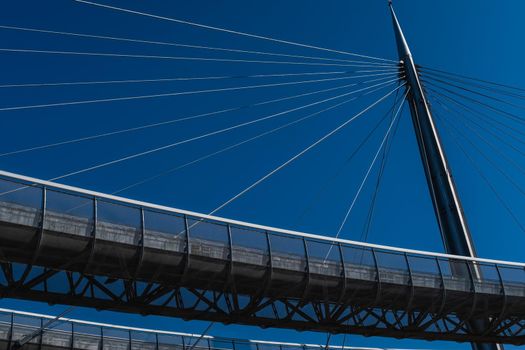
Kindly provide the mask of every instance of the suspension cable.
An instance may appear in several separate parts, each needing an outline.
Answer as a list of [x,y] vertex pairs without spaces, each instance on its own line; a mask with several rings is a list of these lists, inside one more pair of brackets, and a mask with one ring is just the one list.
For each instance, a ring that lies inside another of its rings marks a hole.
[[401,66],[400,67],[384,68],[373,69],[369,70],[363,69],[359,70],[355,70],[356,73],[360,73],[381,72],[389,72],[402,70],[405,68]]
[[[452,102],[456,105],[469,112],[482,118],[486,123],[488,119],[489,120],[494,123],[513,131],[525,137],[525,132],[517,128],[510,125],[506,124],[490,115],[482,112],[471,107],[446,94],[440,92],[427,86],[427,89],[434,94],[439,96]],[[511,120],[522,123],[521,121],[510,117],[504,114],[502,110],[499,114]],[[506,134],[512,137],[520,142],[524,141],[511,134],[506,132]],[[498,129],[501,130],[501,128]]]
[[428,67],[418,65],[418,68],[429,71],[432,71],[458,77],[489,84],[506,88],[520,91],[525,92],[524,88],[517,87],[499,83],[497,83],[490,81],[459,74]]
[[332,334],[329,332],[327,332],[327,337],[326,344],[324,348],[325,350],[329,350],[329,345],[331,337]]
[[[511,143],[506,139],[496,133],[491,129],[486,127],[475,120],[468,118],[466,114],[451,106],[447,106],[440,98],[432,94],[431,96],[436,100],[439,105],[443,108],[454,113],[458,116],[462,117],[467,120],[471,123],[475,125],[486,133],[491,135],[507,146],[523,156],[525,156],[525,152],[517,147]],[[508,136],[525,145],[525,141],[519,138],[505,130],[503,130],[498,127],[495,127],[503,133]],[[472,127],[467,125],[472,131]]]
[[[376,182],[369,209],[363,231],[361,235],[360,240],[366,242],[368,241],[368,237],[374,214],[377,198],[386,166],[388,160],[388,156],[394,139],[397,133],[401,117],[396,120],[392,134],[387,138],[386,144],[384,148],[382,157]],[[394,117],[392,114],[392,118]]]
[[68,51],[54,50],[45,50],[18,48],[0,48],[0,52],[35,54],[61,55],[80,56],[102,57],[125,58],[152,59],[164,60],[185,61],[219,62],[228,63],[246,63],[269,64],[297,65],[314,66],[341,67],[381,68],[386,67],[397,68],[397,66],[382,66],[367,64],[337,63],[304,62],[294,61],[279,61],[257,60],[222,58],[209,58],[203,57],[181,56],[146,55],[142,54],[129,54],[115,53],[93,52]]
[[[33,87],[65,86],[90,85],[119,84],[153,83],[162,82],[189,81],[214,80],[239,79],[263,78],[276,77],[312,76],[323,75],[345,75],[354,73],[354,71],[331,71],[327,72],[315,72],[293,73],[271,74],[243,75],[216,76],[196,77],[177,77],[163,78],[141,79],[108,80],[100,81],[84,81],[62,82],[37,82],[33,83],[9,84],[0,85],[0,88],[10,88]],[[377,76],[381,75],[392,74],[390,73],[381,73]]]
[[95,2],[83,0],[72,0],[80,3],[127,13],[137,15],[183,24],[200,28],[222,32],[242,36],[263,40],[289,45],[306,48],[335,53],[357,57],[388,62],[398,63],[398,61],[394,60],[377,57],[332,49],[306,44],[284,40],[253,34],[212,26],[202,24],[179,19],[156,15],[149,13],[131,10],[130,9],[102,4]]
[[441,118],[444,121],[459,135],[473,147],[490,165],[502,175],[503,175],[508,182],[514,187],[523,195],[525,196],[525,189],[521,187],[518,183],[497,165],[495,161],[488,156],[464,133],[460,131],[454,124],[450,123],[447,119]]
[[205,46],[199,45],[194,45],[171,42],[158,41],[154,41],[132,38],[119,37],[70,32],[49,30],[43,29],[0,25],[0,29],[4,29],[20,31],[33,32],[58,35],[80,37],[84,38],[99,39],[126,42],[130,42],[144,44],[148,44],[166,46],[215,51],[249,54],[270,56],[277,57],[298,58],[303,59],[327,61],[337,62],[358,63],[366,63],[380,66],[385,65],[395,66],[395,64],[386,63],[380,63],[372,61],[362,61],[341,59],[337,59],[311,56],[295,55],[278,53],[257,51]]
[[280,112],[232,126],[203,134],[187,139],[166,145],[130,155],[106,162],[97,164],[92,166],[75,171],[51,179],[48,181],[53,181],[65,178],[105,167],[133,159],[175,147],[212,136],[220,134],[246,126],[257,123],[300,110],[313,106],[360,92],[368,90],[379,85],[383,85],[387,86],[386,82],[378,84],[372,86],[356,90],[333,97],[311,103],[281,112]]
[[439,78],[454,81],[461,84],[476,88],[481,89],[503,95],[520,99],[525,99],[525,95],[520,94],[509,91],[496,87],[492,87],[460,78],[430,71],[425,71],[421,76],[426,77],[433,79]]
[[[321,114],[338,107],[353,101],[360,97],[369,93],[368,91],[360,96],[354,97],[321,110],[307,115],[287,123],[239,142],[216,151],[212,152],[173,168],[167,170],[133,183],[110,193],[113,195],[118,194],[135,187],[139,186],[156,179],[187,167],[200,162],[204,160],[238,147],[242,145],[291,126]],[[71,209],[72,210],[78,209],[78,208],[86,205],[83,204]]]
[[254,89],[262,88],[287,86],[305,84],[333,81],[346,80],[351,79],[356,77],[338,77],[336,78],[332,78],[286,82],[266,84],[242,86],[210,89],[173,92],[168,93],[120,97],[99,99],[75,101],[53,103],[33,105],[6,107],[0,108],[0,112],[5,111],[23,110],[28,109],[78,105],[99,103],[123,101],[168,97],[192,95],[199,94],[219,92],[234,91]]
[[26,335],[22,338],[14,342],[13,350],[19,349],[23,349],[24,345],[30,342],[34,339],[38,337],[42,337],[45,331],[54,329],[52,327],[55,323],[54,327],[58,326],[55,324],[60,322],[65,315],[71,312],[76,306],[70,306],[53,318],[49,320],[34,331]]
[[234,144],[195,159],[173,168],[146,178],[122,188],[112,193],[113,194],[117,194],[159,178],[167,175],[217,155],[238,147],[267,135],[271,134],[306,120],[353,101],[359,97],[354,97],[316,112],[307,115],[298,119],[259,134]]
[[[469,96],[464,95],[441,86],[432,85],[435,87],[443,90],[451,94],[456,97],[460,97],[477,105],[485,107],[507,118],[509,118],[520,123],[525,124],[525,119],[515,114],[506,111],[483,102]],[[428,87],[426,87],[430,90],[435,91]]]
[[[410,90],[410,86],[406,92],[394,116],[394,117],[390,123],[388,128],[381,142],[379,147],[374,156],[353,199],[336,233],[335,238],[338,238],[344,227],[347,221],[350,214],[354,207],[367,180],[384,145],[396,121],[407,96]],[[399,88],[405,85],[404,83],[397,88]]]
[[[525,169],[511,158],[512,157],[507,156],[504,152],[500,151],[497,146],[496,146],[490,141],[482,135],[475,129],[467,123],[466,123],[460,119],[459,118],[459,122],[466,128],[471,131],[481,140],[487,145],[495,152],[509,163],[511,164],[524,175],[525,175]],[[449,111],[452,111],[445,106],[442,107],[446,110]]]
[[268,173],[220,205],[210,212],[208,215],[212,215],[240,197],[270,177],[284,168],[297,159],[333,135],[353,121],[381,102],[404,85],[404,84],[399,86],[392,90],[382,97],[343,123],[323,136],[313,143]]
[[[0,153],[0,157],[8,156],[33,151],[40,150],[76,143],[93,140],[100,138],[112,136],[151,128],[163,126],[196,119],[232,112],[255,107],[298,98],[341,89],[357,85],[353,83],[306,93],[298,94],[281,98],[268,100],[244,106],[219,110],[215,111],[178,118],[160,122],[148,124],[130,128],[123,129],[72,139],[36,146],[16,150],[3,153]],[[360,84],[365,84],[372,81],[365,81]]]
[[521,231],[525,233],[525,227],[519,220],[517,216],[496,189],[491,182],[482,171],[478,164],[474,160],[468,153],[455,136],[455,132],[450,128],[448,126],[446,121],[437,114],[435,115],[443,122],[442,125],[445,126],[445,130],[452,136],[451,138],[454,142],[470,163],[474,169],[487,185],[491,191],[493,193],[500,203],[511,217],[521,230]]
[[324,183],[319,189],[305,208],[297,217],[295,221],[296,224],[301,222],[303,217],[312,209],[314,203],[316,203],[324,192],[328,189],[329,184],[339,177],[342,172],[345,168],[353,159],[359,152],[367,143],[368,141],[374,134],[381,124],[385,121],[388,116],[392,113],[392,116],[398,101],[396,91],[396,97],[394,103],[391,107],[378,121],[362,140],[349,156],[345,160],[333,175],[331,178],[324,182]]
[[428,79],[424,78],[422,80],[436,87],[440,87],[436,83],[436,82],[461,90],[492,100],[501,103],[509,105],[509,106],[521,109],[525,109],[525,106],[515,104],[511,102],[476,91],[469,88],[452,83],[443,80],[438,78],[428,77]]

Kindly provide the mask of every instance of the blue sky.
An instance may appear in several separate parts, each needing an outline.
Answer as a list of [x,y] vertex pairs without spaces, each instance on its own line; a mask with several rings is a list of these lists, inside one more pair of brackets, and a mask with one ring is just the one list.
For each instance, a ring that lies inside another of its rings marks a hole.
[[[385,1],[280,1],[258,2],[228,1],[100,1],[104,3],[271,37],[391,59],[397,58],[390,16]],[[327,235],[334,235],[386,130],[385,123],[352,162],[345,165],[346,158],[392,103],[391,99],[218,213],[225,217]],[[518,1],[398,1],[394,3],[417,64],[523,87],[521,34],[525,29],[522,19],[525,3]],[[2,127],[1,153],[33,146],[267,100],[340,85],[331,81],[306,87],[285,87],[179,97],[0,112]],[[369,97],[177,172],[122,193],[133,198],[207,213],[387,92],[388,88]],[[339,58],[349,57],[240,37],[102,9],[64,0],[49,2],[23,0],[5,3],[0,14],[0,25],[16,26],[261,51]],[[335,70],[341,68],[229,63],[11,53],[1,52],[2,83],[51,82],[288,73]],[[443,252],[421,166],[409,116],[405,110],[392,145],[377,202],[375,215],[368,238],[369,242]],[[335,95],[331,93],[184,123],[50,149],[0,158],[0,168],[45,179],[221,128]],[[442,134],[480,257],[520,261],[525,237],[446,135]],[[62,182],[108,193],[306,114],[302,112],[272,121],[69,178]],[[139,95],[293,80],[253,80],[240,78],[229,82],[213,81],[62,87],[0,89],[0,108],[14,106]],[[128,54],[242,58],[232,53],[219,54],[171,47],[66,37],[0,29],[1,48],[124,53]],[[206,323],[75,309],[73,317],[147,327],[196,332],[206,328]],[[215,325],[210,334],[280,340],[322,343],[327,337],[321,333]],[[341,236],[350,239],[360,239],[377,172],[375,168]],[[454,349],[470,348],[465,344],[450,344],[351,336],[348,345]],[[55,314],[64,307],[2,299],[0,306]],[[519,213],[523,201],[504,179],[493,174],[492,180]]]

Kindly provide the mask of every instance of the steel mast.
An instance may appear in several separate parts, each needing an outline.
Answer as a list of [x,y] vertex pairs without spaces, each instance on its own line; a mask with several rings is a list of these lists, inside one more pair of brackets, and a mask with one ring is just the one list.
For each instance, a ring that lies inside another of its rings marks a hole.
[[[459,197],[442,145],[425,93],[422,87],[414,61],[390,0],[389,5],[391,12],[400,62],[404,69],[405,79],[410,90],[407,97],[421,157],[434,209],[446,251],[450,254],[476,257],[476,252]],[[491,350],[504,349],[500,344],[484,344],[472,343],[472,349],[477,350]],[[490,320],[470,320],[468,325],[472,330],[483,329]],[[469,273],[467,269],[454,269],[454,274],[464,275]],[[481,278],[481,272],[475,267],[471,273],[477,278]]]

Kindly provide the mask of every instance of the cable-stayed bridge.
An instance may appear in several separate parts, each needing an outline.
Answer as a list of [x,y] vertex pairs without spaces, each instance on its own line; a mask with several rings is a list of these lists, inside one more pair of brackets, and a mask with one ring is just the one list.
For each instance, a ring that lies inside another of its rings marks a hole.
[[[392,60],[256,35],[83,0],[75,1],[96,9],[176,23],[211,31],[343,56],[347,59],[228,48],[16,26],[0,26],[4,30],[33,34],[172,47],[212,52],[258,56],[254,58],[156,55],[100,51],[82,51],[10,47],[0,48],[3,54],[86,57],[240,64],[282,65],[333,68],[329,71],[137,79],[14,83],[0,85],[2,89],[128,85],[173,82],[229,82],[240,78],[251,83],[147,94],[4,106],[0,112],[43,110],[58,107],[79,107],[131,101],[145,102],[162,98],[202,96],[218,93],[259,91],[284,87],[303,91],[173,119],[6,151],[0,157],[14,156],[154,129],[190,121],[272,107],[279,103],[294,103],[313,96],[316,100],[271,112],[257,118],[209,130],[187,138],[109,160],[43,180],[0,170],[0,291],[2,296],[147,315],[175,316],[188,320],[207,320],[215,322],[372,336],[472,342],[475,349],[495,349],[502,343],[523,345],[525,337],[525,263],[484,259],[478,257],[437,126],[443,127],[485,182],[516,225],[523,229],[519,216],[489,180],[458,138],[465,140],[519,191],[525,194],[520,184],[470,139],[475,137],[525,175],[521,163],[503,152],[495,141],[522,155],[520,129],[504,120],[520,123],[523,118],[513,110],[523,107],[516,101],[524,98],[522,89],[416,65],[392,6],[391,12],[400,60]],[[214,215],[307,154],[368,114],[376,112],[391,100],[392,104],[344,162],[348,165],[381,126],[384,131],[334,237],[323,231],[318,235],[248,223]],[[359,109],[311,143],[206,214],[202,214],[115,196],[120,193],[334,111],[351,103]],[[362,238],[366,242],[389,150],[397,131],[405,102],[409,106],[423,168],[446,254],[358,242],[339,238],[374,169],[380,167]],[[298,114],[302,116],[121,188],[110,195],[56,183],[63,179],[120,164],[235,131]],[[12,348],[27,346],[76,348],[73,323],[67,340],[40,321],[25,337],[16,336],[14,315],[2,338]],[[107,349],[103,335],[90,343],[96,348]],[[314,90],[309,87],[333,82],[343,84]],[[166,348],[157,341],[137,348]],[[114,346],[134,347],[131,337]],[[193,349],[200,340],[191,345],[175,343],[175,348]],[[233,349],[248,346],[229,339]],[[55,318],[50,323],[64,323],[64,318]],[[259,348],[262,343],[250,343],[249,348]],[[50,344],[42,344],[48,334]],[[461,118],[451,120],[450,113]]]

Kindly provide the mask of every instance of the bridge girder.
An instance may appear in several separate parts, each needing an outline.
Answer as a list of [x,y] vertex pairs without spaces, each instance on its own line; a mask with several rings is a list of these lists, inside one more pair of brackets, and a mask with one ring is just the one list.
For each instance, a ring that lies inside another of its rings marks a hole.
[[[134,281],[90,275],[66,270],[68,266],[58,269],[51,269],[19,263],[2,263],[0,271],[0,296],[40,301],[52,304],[67,304],[106,310],[154,315],[174,316],[189,320],[204,320],[220,322],[227,324],[234,323],[264,327],[289,328],[304,331],[315,331],[360,334],[366,336],[384,336],[398,338],[412,338],[430,340],[448,340],[462,342],[493,342],[525,345],[525,320],[518,316],[486,314],[482,315],[474,313],[477,308],[475,295],[469,300],[449,300],[445,291],[432,306],[412,308],[406,306],[397,310],[381,303],[382,292],[381,285],[376,285],[376,294],[371,302],[359,304],[353,303],[351,296],[347,301],[340,303],[318,300],[310,300],[277,295],[244,295],[236,292],[236,284],[233,278],[223,290],[210,290],[184,286],[184,278],[170,286],[152,282]],[[491,317],[493,321],[478,333],[473,333],[467,323],[472,317]],[[505,309],[506,297],[502,296],[495,308]],[[302,284],[295,287],[301,291],[308,286]],[[456,314],[451,310],[463,310],[462,314]],[[283,290],[283,294],[291,294],[289,290]]]

